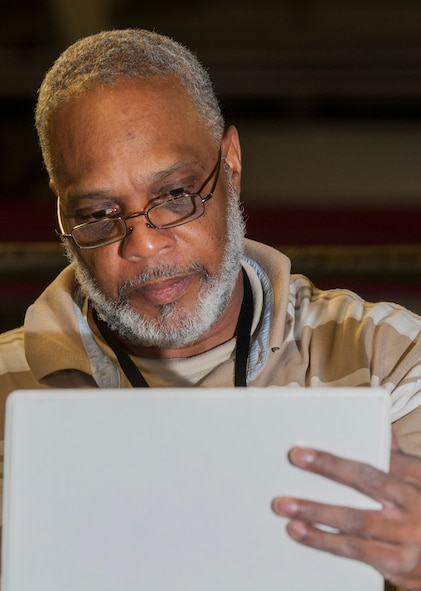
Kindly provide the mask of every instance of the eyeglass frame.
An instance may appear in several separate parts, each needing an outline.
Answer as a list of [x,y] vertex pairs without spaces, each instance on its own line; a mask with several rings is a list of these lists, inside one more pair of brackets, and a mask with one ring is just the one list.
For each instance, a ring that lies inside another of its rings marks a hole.
[[[157,226],[151,222],[148,214],[153,210],[164,206],[172,201],[186,197],[199,197],[203,205],[214,196],[220,172],[222,157],[222,151],[220,146],[218,155],[218,159],[210,174],[203,183],[197,192],[192,193],[186,192],[179,196],[174,196],[160,203],[151,206],[149,209],[126,216],[105,217],[91,222],[87,222],[74,226],[69,233],[65,233],[62,219],[60,203],[60,195],[57,199],[57,214],[59,229],[57,235],[61,238],[71,239],[78,248],[82,250],[94,249],[109,245],[124,240],[127,236],[133,232],[133,226],[128,227],[126,221],[138,217],[145,216],[147,221],[146,226],[151,229],[168,229],[184,225],[202,217],[205,212],[204,205],[202,213],[198,216],[188,220],[164,226]],[[102,244],[86,246],[81,246],[73,236],[74,231],[105,220],[118,220],[124,222],[125,232],[121,237],[112,239],[108,242]],[[202,197],[200,193],[214,175],[214,180],[209,193],[206,197]]]

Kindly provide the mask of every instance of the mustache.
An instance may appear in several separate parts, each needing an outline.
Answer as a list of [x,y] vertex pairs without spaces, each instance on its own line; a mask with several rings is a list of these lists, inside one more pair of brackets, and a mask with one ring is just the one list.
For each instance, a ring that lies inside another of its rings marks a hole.
[[132,289],[141,287],[148,283],[155,281],[169,279],[182,275],[189,274],[199,274],[205,283],[210,280],[210,275],[206,268],[201,263],[192,263],[191,265],[183,266],[179,266],[166,264],[158,265],[150,269],[146,269],[136,276],[121,283],[118,288],[118,294],[120,301],[124,301],[127,293]]

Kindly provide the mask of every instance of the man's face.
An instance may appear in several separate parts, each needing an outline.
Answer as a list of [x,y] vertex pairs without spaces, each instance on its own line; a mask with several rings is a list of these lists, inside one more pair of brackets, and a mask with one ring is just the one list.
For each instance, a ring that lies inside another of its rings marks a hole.
[[[141,347],[184,347],[205,333],[222,333],[235,326],[239,296],[238,265],[243,229],[234,193],[239,190],[240,160],[238,140],[235,130],[229,129],[222,143],[222,151],[232,174],[227,176],[223,164],[214,197],[206,203],[204,216],[185,225],[165,230],[149,229],[143,216],[127,222],[134,229],[123,241],[90,250],[71,249],[78,264],[80,281],[97,308],[123,338]],[[103,215],[129,215],[149,208],[160,196],[180,187],[194,193],[201,187],[216,165],[219,147],[199,118],[187,94],[177,80],[170,76],[139,81],[123,81],[114,86],[95,89],[81,96],[62,109],[55,118],[53,136],[61,162],[59,173],[51,187],[60,196],[65,230],[69,231],[78,224],[94,220]],[[209,193],[212,179],[201,190],[203,197]]]

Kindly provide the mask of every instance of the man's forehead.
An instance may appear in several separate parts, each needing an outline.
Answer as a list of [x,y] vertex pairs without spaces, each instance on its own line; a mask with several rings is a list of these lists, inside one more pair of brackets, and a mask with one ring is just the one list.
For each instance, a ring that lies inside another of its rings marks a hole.
[[164,143],[169,137],[192,135],[202,136],[202,141],[213,138],[213,134],[189,95],[175,76],[158,76],[152,78],[136,80],[122,79],[113,85],[91,87],[85,92],[74,95],[57,109],[50,125],[50,139],[56,150],[64,151],[71,145],[72,141],[94,143],[108,139],[114,142],[121,138],[120,130],[126,133],[127,140],[138,138],[140,132],[145,137],[156,138]]
[[[130,141],[137,149],[136,159],[150,153],[159,156],[179,146],[200,145],[206,150],[216,142],[211,133],[193,106],[185,91],[175,92],[177,79],[160,76],[152,79],[147,79],[148,85],[125,79],[110,87],[92,88],[87,92],[76,96],[58,112],[51,128],[51,139],[54,146],[59,166],[55,171],[56,177],[66,174],[65,168],[71,168],[82,160],[85,167],[93,165],[97,168],[100,158],[109,161],[118,157]],[[178,149],[177,159],[185,159],[189,161],[200,156],[194,156],[194,152],[185,155]],[[176,163],[164,163],[161,169],[163,175],[170,166],[180,166]],[[160,169],[155,168],[158,175]]]
[[171,104],[182,101],[195,110],[194,101],[185,87],[174,74],[168,74],[137,78],[120,77],[111,82],[105,84],[100,81],[91,81],[86,85],[79,83],[70,88],[61,101],[55,110],[56,115],[86,104],[90,106],[99,100],[104,101],[117,101],[125,96],[136,96],[139,101],[146,101],[149,99],[155,101],[157,96],[163,101],[167,101]]

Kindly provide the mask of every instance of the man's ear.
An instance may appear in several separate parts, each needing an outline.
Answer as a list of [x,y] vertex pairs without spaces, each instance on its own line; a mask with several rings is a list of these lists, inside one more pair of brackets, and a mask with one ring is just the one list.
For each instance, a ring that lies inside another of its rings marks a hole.
[[230,169],[234,185],[238,193],[240,193],[241,181],[241,172],[242,168],[241,161],[241,147],[237,129],[233,126],[229,126],[225,132],[222,142],[222,151],[224,155],[226,163],[227,163]]
[[50,179],[49,183],[49,187],[56,197],[58,197],[58,192],[55,186],[54,181]]

